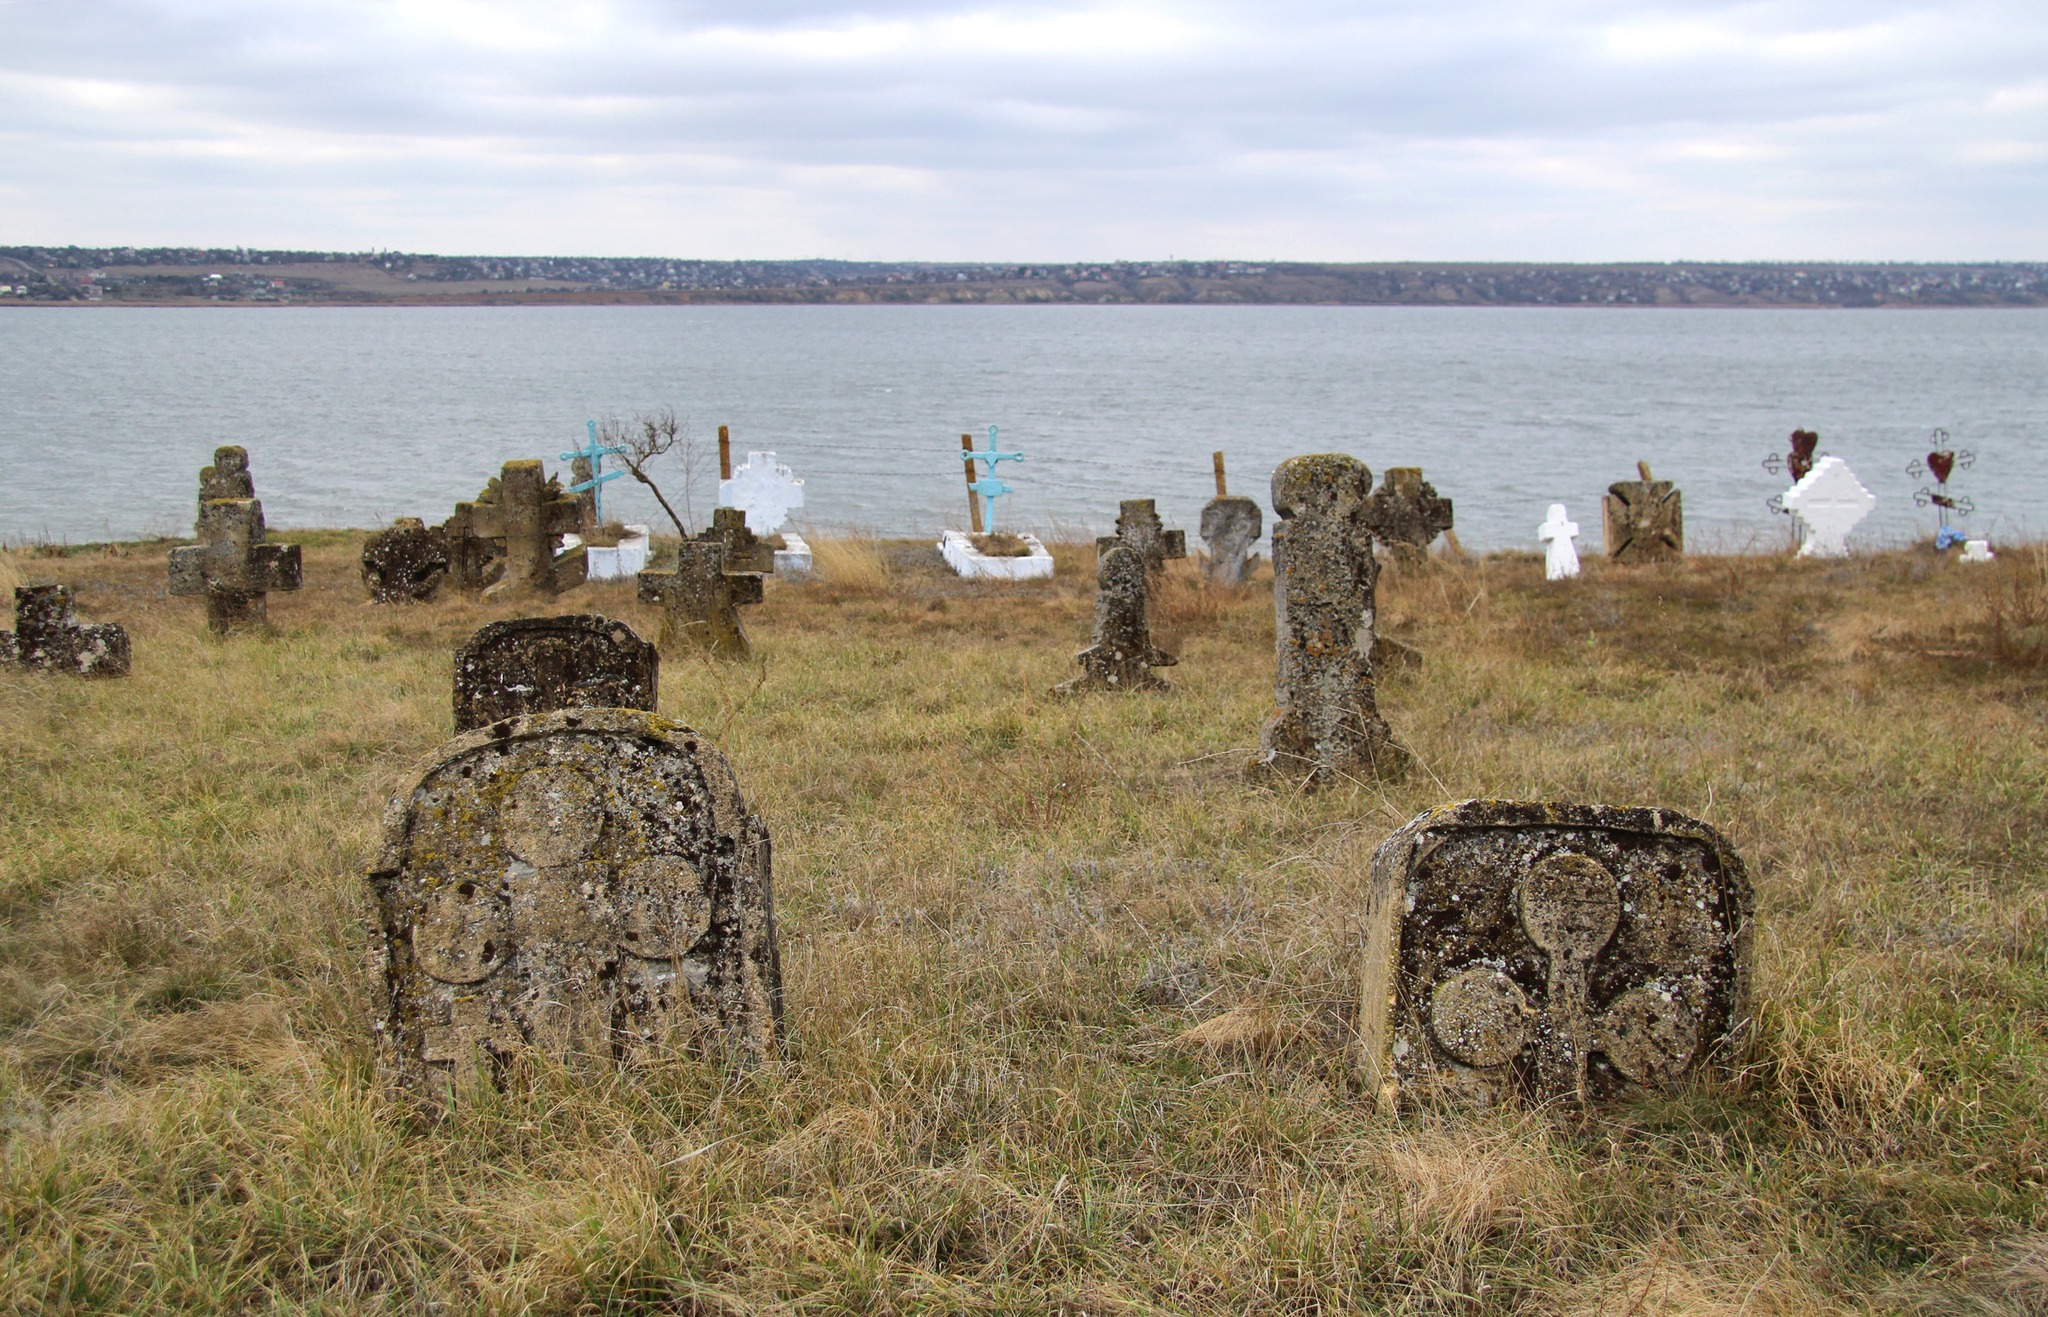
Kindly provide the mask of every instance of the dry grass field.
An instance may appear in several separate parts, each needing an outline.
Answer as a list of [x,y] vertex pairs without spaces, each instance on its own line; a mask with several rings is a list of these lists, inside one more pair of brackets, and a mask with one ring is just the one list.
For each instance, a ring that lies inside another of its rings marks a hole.
[[[1571,1314],[2048,1313],[2048,551],[2013,548],[1982,570],[1914,551],[1832,564],[1716,557],[1548,585],[1534,556],[1420,565],[1383,578],[1382,626],[1427,657],[1381,685],[1381,709],[1419,765],[1406,782],[1305,795],[1250,784],[1241,773],[1272,695],[1271,593],[1205,593],[1181,563],[1162,603],[1176,693],[1051,700],[1090,624],[1092,550],[1062,547],[1058,580],[1004,588],[955,582],[923,546],[821,543],[823,581],[770,583],[751,667],[666,662],[661,707],[720,744],[774,835],[790,1030],[784,1064],[737,1081],[699,1062],[623,1079],[554,1073],[432,1125],[411,1124],[378,1093],[365,1044],[365,872],[385,798],[448,733],[451,652],[499,609],[465,601],[371,608],[355,577],[360,534],[306,534],[307,588],[272,598],[269,633],[209,639],[197,600],[165,598],[161,545],[0,557],[0,578],[71,581],[85,617],[131,628],[136,674],[113,683],[0,673],[0,1309],[12,1312],[1334,1313]],[[1367,856],[1384,835],[1427,805],[1477,795],[1668,805],[1706,818],[1745,854],[1758,888],[1759,1040],[1734,1081],[1597,1111],[1379,1114],[1347,1065]],[[656,630],[628,584],[587,586],[545,611],[597,611]]]

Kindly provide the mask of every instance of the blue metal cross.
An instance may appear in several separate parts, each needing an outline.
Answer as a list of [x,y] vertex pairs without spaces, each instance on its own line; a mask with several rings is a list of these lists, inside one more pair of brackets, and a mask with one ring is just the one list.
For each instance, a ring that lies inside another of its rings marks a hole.
[[587,448],[560,453],[559,460],[570,461],[580,458],[590,460],[593,479],[572,484],[568,489],[572,493],[593,492],[593,512],[598,523],[603,524],[601,485],[628,474],[622,471],[602,472],[602,458],[607,455],[619,455],[628,451],[622,446],[601,446],[598,441],[596,421],[588,420],[588,443]]
[[1011,492],[1013,488],[996,475],[996,465],[1005,460],[1022,461],[1026,456],[1021,452],[999,452],[996,448],[998,429],[997,425],[989,425],[988,450],[980,451],[968,449],[961,452],[962,460],[970,462],[980,461],[988,463],[988,473],[967,485],[968,489],[982,498],[984,511],[983,522],[987,533],[996,533],[993,512],[995,499]]

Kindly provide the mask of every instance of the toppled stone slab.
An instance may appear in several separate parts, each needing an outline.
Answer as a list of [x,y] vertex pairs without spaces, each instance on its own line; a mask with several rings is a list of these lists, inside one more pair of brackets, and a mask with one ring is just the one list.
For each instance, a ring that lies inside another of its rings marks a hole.
[[453,714],[458,734],[512,717],[574,708],[627,708],[655,711],[659,687],[659,652],[623,622],[589,614],[496,621],[478,630],[455,655]]
[[362,555],[362,578],[374,604],[425,602],[433,598],[449,574],[451,562],[446,533],[441,527],[429,528],[419,518],[399,518],[388,528],[367,538]]
[[1273,472],[1271,500],[1280,520],[1272,533],[1276,619],[1276,709],[1264,728],[1255,769],[1313,788],[1346,779],[1365,781],[1395,778],[1404,773],[1408,758],[1377,711],[1372,655],[1378,568],[1364,514],[1371,476],[1364,464],[1341,453],[1290,458]]
[[1376,540],[1402,556],[1420,557],[1439,535],[1454,528],[1452,501],[1438,496],[1432,484],[1424,479],[1420,468],[1392,467],[1384,471],[1380,487],[1368,498],[1363,522]]
[[1477,799],[1424,812],[1388,838],[1373,855],[1360,1015],[1361,1061],[1384,1102],[1444,1099],[1464,1103],[1583,1101],[1669,1088],[1726,1057],[1749,1028],[1749,963],[1753,901],[1742,859],[1714,828],[1677,811]]
[[512,720],[450,741],[387,810],[380,858],[368,876],[375,902],[372,952],[378,1073],[401,1094],[433,1109],[468,1082],[506,1083],[527,1054],[575,1066],[652,1064],[688,1050],[744,1067],[773,1059],[780,1044],[782,1007],[768,830],[748,809],[725,758],[689,728],[638,710],[563,709]]
[[1670,481],[1652,480],[1647,464],[1638,463],[1640,480],[1613,483],[1603,501],[1603,528],[1607,554],[1613,561],[1629,564],[1671,560],[1684,555],[1682,496]]
[[77,619],[72,588],[61,584],[35,584],[14,589],[16,630],[0,633],[0,665],[45,671],[65,672],[87,677],[128,676],[131,670],[130,638],[119,624],[82,624]]
[[1262,510],[1253,499],[1242,496],[1219,495],[1205,504],[1199,523],[1199,532],[1208,553],[1203,564],[1205,578],[1211,585],[1233,587],[1243,584],[1258,556],[1251,551],[1263,531]]
[[216,450],[214,465],[200,472],[201,496],[196,531],[199,544],[171,549],[168,562],[169,592],[175,596],[205,595],[210,630],[220,635],[239,627],[259,625],[267,619],[267,592],[300,589],[302,574],[300,546],[268,543],[261,502],[251,496],[205,497],[221,490],[253,489],[244,449],[228,446]]
[[1093,645],[1076,655],[1083,674],[1054,688],[1054,694],[1067,695],[1090,691],[1169,690],[1171,685],[1151,672],[1151,668],[1175,665],[1178,659],[1153,645],[1147,618],[1147,569],[1140,553],[1114,536],[1098,539],[1098,592],[1094,620]]

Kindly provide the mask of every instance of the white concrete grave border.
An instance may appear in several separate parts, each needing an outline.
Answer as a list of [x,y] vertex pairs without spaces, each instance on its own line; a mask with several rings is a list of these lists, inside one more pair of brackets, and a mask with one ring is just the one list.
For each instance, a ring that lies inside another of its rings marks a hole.
[[1027,556],[1003,557],[985,555],[974,546],[969,534],[947,529],[937,547],[947,564],[961,577],[973,579],[1026,580],[1051,578],[1054,574],[1054,558],[1038,538],[1027,533],[1019,536],[1030,551]]

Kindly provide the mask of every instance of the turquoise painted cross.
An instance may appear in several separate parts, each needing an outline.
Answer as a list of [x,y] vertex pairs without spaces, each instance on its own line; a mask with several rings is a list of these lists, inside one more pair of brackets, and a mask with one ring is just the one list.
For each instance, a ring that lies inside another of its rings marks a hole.
[[621,455],[627,450],[619,446],[601,446],[598,439],[596,421],[589,420],[588,425],[588,443],[586,448],[559,453],[559,460],[572,461],[580,458],[589,460],[593,478],[570,485],[569,492],[578,494],[588,491],[593,493],[593,512],[598,523],[603,524],[602,503],[602,485],[625,475],[625,471],[602,472],[602,458],[607,455]]
[[988,464],[987,474],[969,483],[967,488],[982,498],[984,514],[983,521],[986,532],[993,534],[996,528],[993,515],[994,499],[1013,491],[1011,487],[996,475],[996,465],[1005,460],[1022,461],[1025,456],[1022,452],[1001,452],[996,449],[998,427],[992,424],[989,428],[989,448],[984,451],[963,449],[960,455],[965,462],[981,461]]

